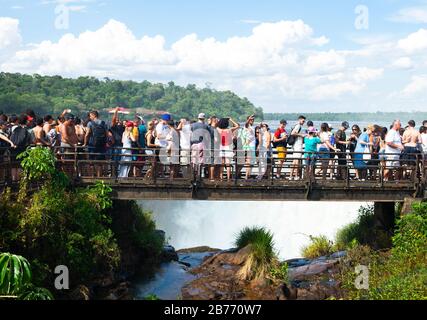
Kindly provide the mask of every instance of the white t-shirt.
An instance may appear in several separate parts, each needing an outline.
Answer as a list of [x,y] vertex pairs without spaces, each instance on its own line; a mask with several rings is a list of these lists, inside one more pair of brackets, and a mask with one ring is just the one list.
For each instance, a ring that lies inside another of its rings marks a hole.
[[162,123],[159,123],[156,127],[156,139],[155,143],[161,147],[165,147],[164,148],[168,146],[167,136],[169,135],[170,131],[170,127]]
[[[396,145],[402,145],[402,140],[400,134],[400,133],[393,129],[391,129],[388,133],[385,140],[386,143],[392,143]],[[401,150],[397,148],[393,148],[391,147],[387,144],[385,152],[391,154],[400,154],[401,152]]]
[[247,138],[249,142],[249,147],[252,147],[250,148],[255,149],[256,145],[256,141],[255,132],[254,128],[251,126],[247,128],[246,129],[247,133],[246,131]]
[[320,135],[320,139],[322,143],[323,144],[319,145],[318,149],[320,150],[320,148],[325,148],[329,149],[327,145],[326,144],[327,141],[330,141],[330,137],[328,132],[321,132]]
[[[304,138],[299,136],[297,136],[295,141],[294,148],[295,149],[302,150],[302,149],[304,142]],[[302,130],[302,126],[299,124],[297,124],[293,130],[292,133],[295,134],[301,134]]]
[[427,153],[427,133],[423,133],[422,135],[421,133],[422,144],[423,152],[426,153]]
[[190,124],[187,124],[183,126],[181,131],[180,132],[180,146],[183,150],[187,151],[191,149],[191,137],[192,133],[191,126]]

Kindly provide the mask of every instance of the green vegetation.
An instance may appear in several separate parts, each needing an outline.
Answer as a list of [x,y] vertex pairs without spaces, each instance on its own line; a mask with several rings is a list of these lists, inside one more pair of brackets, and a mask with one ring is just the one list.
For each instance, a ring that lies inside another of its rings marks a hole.
[[160,298],[154,294],[150,294],[152,295],[147,295],[147,296],[143,298],[143,300],[152,301],[156,301],[160,300]]
[[229,91],[222,92],[207,88],[199,89],[194,85],[189,85],[185,88],[178,86],[171,82],[166,85],[160,84],[153,84],[147,81],[140,83],[132,81],[122,81],[107,79],[101,80],[91,77],[80,77],[76,79],[68,79],[57,76],[52,77],[36,75],[27,75],[4,73],[0,73],[0,110],[6,113],[20,113],[29,108],[33,109],[40,114],[61,114],[64,109],[72,109],[76,115],[83,114],[93,109],[104,111],[104,116],[107,109],[119,106],[130,108],[143,114],[147,109],[157,111],[166,111],[178,118],[184,117],[195,118],[200,112],[221,117],[232,117],[242,121],[247,115],[256,114],[262,119],[263,113],[262,108],[257,108],[246,98],[241,98]]
[[333,253],[333,243],[325,236],[320,236],[316,237],[310,236],[311,243],[308,245],[302,248],[302,255],[303,257],[308,259],[312,259],[324,256],[327,256]]
[[238,235],[235,243],[238,249],[242,249],[248,247],[250,251],[249,256],[244,266],[239,273],[239,276],[244,279],[252,280],[267,276],[274,261],[277,260],[275,251],[274,250],[274,242],[272,233],[261,227],[248,228],[248,227],[241,231]]
[[[35,285],[53,289],[54,268],[59,265],[66,265],[70,271],[70,283],[79,284],[87,282],[94,278],[104,274],[111,274],[121,266],[121,248],[118,240],[124,235],[113,232],[113,203],[110,197],[111,189],[101,181],[89,188],[73,189],[65,176],[56,171],[51,160],[51,150],[36,148],[25,152],[22,156],[24,174],[18,194],[6,189],[0,197],[0,251],[11,252],[27,257],[33,267],[33,281]],[[163,239],[156,238],[155,225],[143,211],[136,207],[126,213],[135,219],[135,224],[126,225],[126,234],[131,234],[133,239],[127,244],[126,248],[147,253],[154,257],[160,255]],[[28,187],[33,180],[39,182],[39,188],[31,193]],[[24,297],[33,298],[42,292],[36,290]]]
[[[427,203],[414,204],[413,212],[398,219],[395,234],[392,239],[392,249],[388,251],[374,251],[368,246],[357,246],[351,249],[341,265],[342,279],[346,293],[347,298],[352,299],[387,300],[427,300]],[[354,272],[357,265],[362,265],[369,266],[369,290],[357,290],[354,284],[357,276]]]
[[374,208],[373,204],[366,206],[362,206],[359,210],[359,215],[356,221],[344,227],[338,231],[335,240],[334,250],[339,251],[353,248],[356,244],[365,245],[369,245],[375,249],[383,249],[388,248],[392,245],[390,241],[391,237],[390,233],[376,227],[375,223]]
[[32,300],[52,300],[53,298],[52,294],[47,289],[41,288],[36,288],[32,283],[32,276],[31,267],[27,259],[21,256],[13,255],[9,253],[2,253],[0,256],[0,299],[5,298],[11,299]]
[[[318,121],[336,121],[369,122],[374,120],[380,122],[386,122],[391,124],[393,120],[397,119],[401,119],[403,121],[407,121],[412,119],[421,122],[427,119],[427,112],[418,112],[387,112],[365,113],[356,112],[340,113],[308,113],[304,114],[309,120]],[[283,119],[290,120],[297,120],[301,114],[293,113],[264,113],[264,120],[279,120]]]

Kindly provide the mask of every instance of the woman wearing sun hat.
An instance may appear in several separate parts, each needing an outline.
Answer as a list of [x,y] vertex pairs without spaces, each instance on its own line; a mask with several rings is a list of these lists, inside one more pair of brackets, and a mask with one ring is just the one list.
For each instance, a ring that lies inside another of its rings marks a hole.
[[131,121],[127,121],[126,124],[125,130],[122,137],[123,148],[122,151],[121,163],[119,166],[119,178],[128,178],[131,167],[131,165],[124,162],[132,162],[132,144],[137,141],[137,136],[136,138],[133,131],[135,124]]

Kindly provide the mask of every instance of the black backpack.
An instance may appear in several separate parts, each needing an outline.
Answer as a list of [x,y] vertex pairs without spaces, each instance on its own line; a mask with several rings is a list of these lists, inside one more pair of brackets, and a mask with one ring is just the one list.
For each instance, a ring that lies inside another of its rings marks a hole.
[[27,147],[30,143],[30,134],[27,129],[20,126],[19,126],[17,127],[16,127],[11,136],[10,139],[18,148],[23,148]]
[[[297,137],[296,136],[291,134],[288,138],[287,143],[288,146],[293,146],[295,143],[297,139]],[[301,131],[302,129],[300,126],[300,129],[298,133],[298,135]],[[291,132],[292,133],[294,131],[295,127],[294,127]]]
[[104,121],[99,124],[93,122],[92,132],[93,142],[93,146],[96,147],[105,147],[107,140],[106,129]]

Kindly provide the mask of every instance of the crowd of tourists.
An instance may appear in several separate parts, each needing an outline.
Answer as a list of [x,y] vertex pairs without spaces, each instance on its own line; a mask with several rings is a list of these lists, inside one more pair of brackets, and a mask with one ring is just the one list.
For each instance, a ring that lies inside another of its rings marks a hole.
[[[113,161],[117,163],[117,174],[118,178],[137,177],[151,178],[155,175],[162,177],[166,172],[171,179],[191,174],[190,168],[201,171],[204,176],[212,180],[230,180],[237,175],[246,179],[264,179],[268,178],[298,180],[311,173],[319,174],[325,179],[336,179],[341,180],[349,178],[350,165],[357,180],[378,179],[380,173],[385,181],[402,179],[419,160],[427,157],[427,120],[418,129],[413,119],[404,125],[397,119],[389,128],[370,124],[364,128],[344,122],[335,131],[329,123],[322,123],[318,129],[302,115],[291,128],[286,120],[280,121],[279,127],[273,131],[265,121],[256,125],[256,115],[249,116],[243,125],[229,118],[208,117],[202,113],[198,115],[197,120],[183,119],[176,121],[167,113],[146,123],[141,115],[131,120],[120,120],[120,108],[116,108],[110,120],[101,120],[98,111],[90,111],[83,120],[75,116],[67,109],[57,119],[50,115],[40,117],[30,110],[20,115],[0,114],[0,162],[6,160],[15,161],[17,155],[31,146],[53,147],[59,158],[65,160],[73,158],[72,154],[79,153],[79,158],[94,162]],[[102,165],[96,174],[101,176]]]

